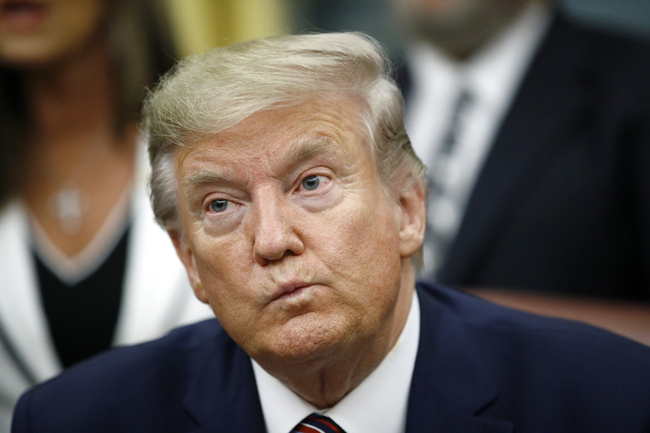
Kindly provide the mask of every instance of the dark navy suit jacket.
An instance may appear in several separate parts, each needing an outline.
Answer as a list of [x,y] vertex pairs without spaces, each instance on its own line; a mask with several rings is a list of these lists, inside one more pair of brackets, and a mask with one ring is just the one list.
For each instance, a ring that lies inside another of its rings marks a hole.
[[[457,236],[437,277],[444,284],[458,286],[513,288],[650,301],[650,130],[650,45],[583,27],[558,11],[517,92],[509,111],[500,127],[470,197]],[[407,67],[397,71],[408,102],[411,85]]]
[[[419,284],[418,291],[421,309],[421,329],[419,347],[408,403],[407,432],[484,433],[579,433],[650,432],[650,348],[586,325],[538,317],[506,309],[448,288]],[[250,359],[221,328],[215,319],[179,329],[157,341],[115,350],[72,368],[56,378],[26,393],[16,407],[13,433],[128,432],[138,433],[265,432],[264,422]]]

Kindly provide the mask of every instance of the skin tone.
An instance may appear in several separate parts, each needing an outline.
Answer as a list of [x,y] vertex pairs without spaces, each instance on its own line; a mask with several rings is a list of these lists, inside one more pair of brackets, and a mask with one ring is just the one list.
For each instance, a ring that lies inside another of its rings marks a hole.
[[39,68],[48,63],[59,63],[74,57],[95,43],[96,39],[103,33],[104,19],[108,12],[108,3],[101,0],[40,0],[25,2],[14,0],[0,0],[0,59],[14,66]]
[[390,193],[379,179],[370,151],[357,132],[361,130],[354,106],[346,100],[303,104],[293,108],[260,112],[221,133],[180,150],[176,156],[179,185],[179,205],[186,234],[169,231],[198,298],[210,304],[228,334],[265,369],[310,403],[322,409],[336,404],[371,373],[397,341],[408,315],[414,287],[414,274],[410,258],[422,244],[425,226],[423,185],[416,184],[399,193]]
[[[24,75],[28,101],[34,121],[33,152],[28,160],[21,196],[33,215],[51,240],[64,255],[71,257],[81,252],[97,234],[111,211],[131,184],[137,134],[135,124],[129,125],[121,134],[116,134],[114,126],[115,113],[114,76],[105,35],[107,10],[107,3],[101,0],[66,0],[42,2],[39,7],[14,10],[6,0],[0,3],[0,60],[20,70]],[[71,180],[82,192],[83,217],[77,232],[66,232],[52,209],[52,196]]]
[[392,0],[396,15],[400,17],[405,31],[410,32],[419,37],[429,41],[444,51],[450,57],[458,61],[463,61],[469,58],[487,44],[519,16],[527,5],[534,2],[549,4],[550,0]]

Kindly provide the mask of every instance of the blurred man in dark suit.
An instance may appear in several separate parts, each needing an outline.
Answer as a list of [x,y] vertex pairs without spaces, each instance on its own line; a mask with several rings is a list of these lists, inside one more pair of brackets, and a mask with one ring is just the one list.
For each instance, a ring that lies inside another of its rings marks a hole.
[[[406,62],[398,75],[407,97],[407,127],[416,151],[428,166],[432,184],[429,212],[429,228],[425,250],[425,273],[443,283],[466,287],[525,289],[545,293],[592,296],[629,301],[650,301],[650,172],[646,168],[650,161],[650,51],[648,45],[578,25],[550,0],[394,0],[395,5],[411,42],[406,51]],[[584,317],[573,307],[566,313]],[[561,305],[555,302],[549,309],[558,312]],[[536,296],[533,303],[537,304],[545,298]],[[510,293],[510,301],[520,295]]]

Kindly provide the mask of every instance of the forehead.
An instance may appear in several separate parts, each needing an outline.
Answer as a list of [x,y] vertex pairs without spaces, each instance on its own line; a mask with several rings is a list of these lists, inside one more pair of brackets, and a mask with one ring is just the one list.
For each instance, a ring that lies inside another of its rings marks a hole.
[[203,169],[206,165],[219,166],[228,172],[241,171],[236,164],[245,161],[248,173],[253,167],[262,166],[273,171],[280,171],[284,168],[318,155],[327,155],[344,159],[357,160],[363,155],[372,158],[358,107],[353,103],[344,100],[323,102],[311,101],[289,108],[278,108],[254,114],[232,127],[178,151],[178,166],[182,182],[190,172]]

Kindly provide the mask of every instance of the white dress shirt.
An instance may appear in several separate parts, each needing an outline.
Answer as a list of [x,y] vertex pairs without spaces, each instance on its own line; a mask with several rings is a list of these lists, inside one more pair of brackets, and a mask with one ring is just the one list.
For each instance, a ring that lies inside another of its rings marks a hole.
[[321,411],[298,396],[278,380],[269,374],[253,360],[253,367],[266,426],[268,433],[289,433],[299,422],[312,413],[317,412],[329,417],[348,433],[405,433],[408,396],[418,347],[420,324],[420,312],[417,293],[414,292],[410,310],[403,330],[395,345],[379,365],[364,381],[332,408]]
[[[459,129],[454,147],[445,165],[444,195],[436,205],[436,209],[429,209],[429,224],[451,241],[459,227],[468,199],[500,126],[513,100],[528,67],[549,26],[551,14],[547,7],[533,1],[516,21],[491,43],[467,61],[458,63],[430,44],[423,41],[415,42],[407,51],[408,62],[412,69],[413,89],[406,113],[406,128],[415,151],[427,166],[432,166],[449,126],[454,104],[462,90],[468,90],[472,96],[472,101],[461,114]],[[440,268],[442,257],[435,259],[431,246],[425,245],[425,275],[432,276]]]

